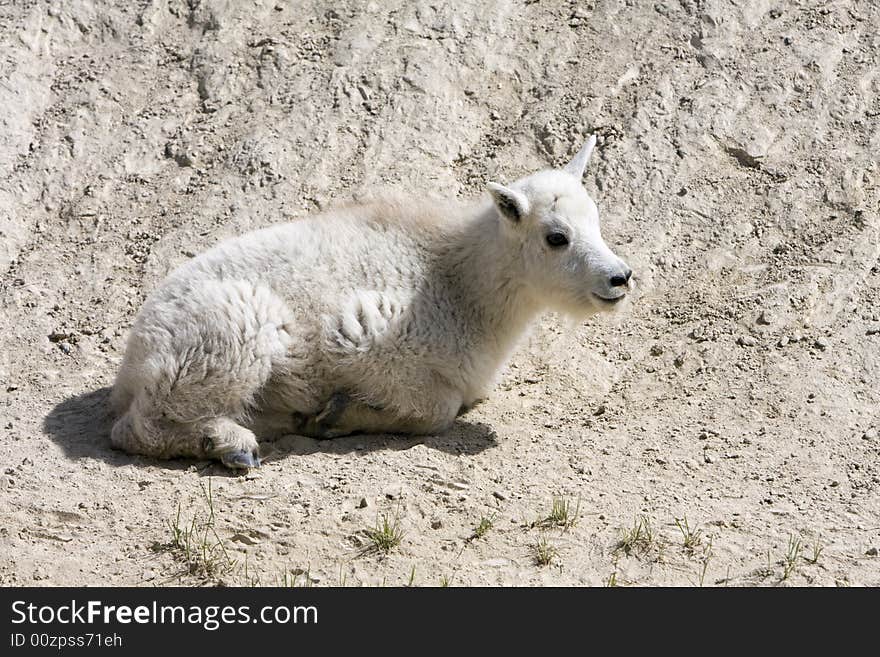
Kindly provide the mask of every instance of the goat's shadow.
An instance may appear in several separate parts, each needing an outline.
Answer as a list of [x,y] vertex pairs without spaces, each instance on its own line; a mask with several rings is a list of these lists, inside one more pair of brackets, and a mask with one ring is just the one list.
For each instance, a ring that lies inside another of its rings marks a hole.
[[[129,454],[113,449],[110,444],[110,434],[114,418],[109,402],[111,388],[105,387],[93,391],[69,397],[56,405],[43,420],[43,429],[70,459],[91,458],[99,459],[112,466],[137,465],[154,465],[173,470],[184,469],[197,462],[192,459],[160,460]],[[390,450],[396,451],[407,450],[418,445],[456,455],[473,455],[497,445],[497,437],[493,429],[487,424],[459,418],[447,432],[434,436],[356,435],[328,440],[318,440],[296,435],[286,435],[272,441],[260,441],[264,462],[275,461],[290,455],[304,456],[316,453],[341,454]],[[210,475],[237,475],[216,463],[199,470]]]
[[121,466],[136,462],[139,458],[111,448],[110,441],[110,432],[114,419],[109,402],[111,388],[105,387],[90,392],[71,396],[56,405],[43,420],[42,429],[63,451],[67,457],[72,459],[91,458],[100,459],[113,466]]

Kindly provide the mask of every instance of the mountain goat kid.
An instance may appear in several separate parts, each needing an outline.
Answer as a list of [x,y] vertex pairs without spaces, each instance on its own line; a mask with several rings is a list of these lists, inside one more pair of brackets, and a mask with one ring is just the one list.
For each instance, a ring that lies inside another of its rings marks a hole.
[[543,170],[506,186],[489,183],[490,199],[464,205],[425,200],[373,202],[262,229],[226,241],[177,268],[146,301],[133,326],[111,398],[117,418],[110,438],[117,449],[161,458],[180,457],[215,458],[232,469],[260,466],[256,429],[329,438],[360,432],[427,434],[445,431],[459,414],[486,395],[494,377],[531,321],[545,309],[581,317],[611,308],[625,296],[632,271],[601,239],[597,207],[580,182],[596,141],[593,136],[563,170]]

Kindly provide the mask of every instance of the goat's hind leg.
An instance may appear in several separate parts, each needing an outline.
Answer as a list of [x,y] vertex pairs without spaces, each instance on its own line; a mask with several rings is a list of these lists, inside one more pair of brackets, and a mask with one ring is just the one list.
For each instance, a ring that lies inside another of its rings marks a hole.
[[[253,432],[239,423],[249,415],[253,401],[271,375],[274,363],[283,357],[290,337],[285,327],[290,320],[282,302],[267,288],[234,281],[205,283],[199,288],[200,298],[191,300],[184,314],[173,312],[177,307],[152,309],[136,329],[117,383],[120,387],[120,398],[130,399],[130,404],[114,426],[111,438],[113,445],[127,451],[162,458],[184,457],[213,458],[232,468],[251,468],[259,465],[257,440]],[[200,321],[194,318],[213,315],[213,322]]]
[[111,443],[118,449],[160,458],[187,457],[217,459],[229,468],[236,469],[260,467],[258,444],[254,433],[231,418],[220,416],[185,422],[168,419],[167,415],[143,413],[143,409],[132,407],[114,424],[111,435]]

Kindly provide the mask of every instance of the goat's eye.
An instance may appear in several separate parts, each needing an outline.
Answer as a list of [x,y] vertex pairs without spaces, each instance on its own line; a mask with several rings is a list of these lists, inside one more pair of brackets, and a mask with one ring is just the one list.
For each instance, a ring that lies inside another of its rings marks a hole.
[[546,238],[547,243],[550,247],[555,248],[563,247],[569,243],[568,239],[566,235],[560,232],[554,232],[548,234]]

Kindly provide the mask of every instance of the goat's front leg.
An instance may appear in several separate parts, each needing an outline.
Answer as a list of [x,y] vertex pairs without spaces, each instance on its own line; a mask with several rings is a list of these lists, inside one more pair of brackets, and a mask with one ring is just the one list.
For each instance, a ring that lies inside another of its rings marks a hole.
[[431,401],[413,410],[403,414],[396,410],[368,405],[343,393],[337,393],[333,395],[325,408],[316,416],[306,419],[301,431],[305,435],[320,439],[329,439],[357,433],[377,434],[386,433],[423,435],[442,432],[452,424],[461,406],[461,395],[451,391],[444,394],[436,394]]

